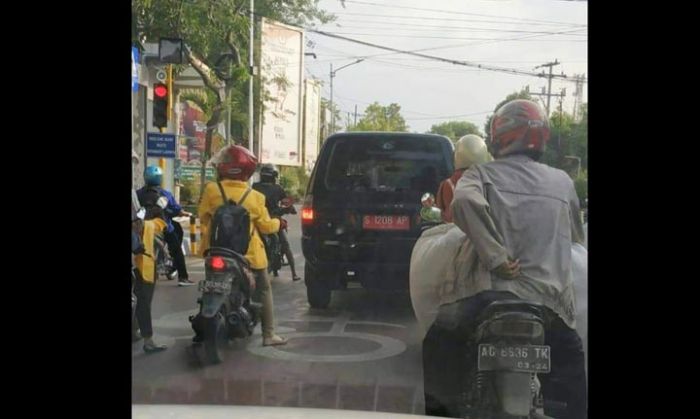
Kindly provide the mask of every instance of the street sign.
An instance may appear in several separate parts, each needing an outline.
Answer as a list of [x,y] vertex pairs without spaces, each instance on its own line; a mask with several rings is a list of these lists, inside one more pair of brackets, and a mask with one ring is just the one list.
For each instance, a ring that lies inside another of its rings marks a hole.
[[174,134],[148,133],[147,136],[147,148],[146,153],[148,157],[155,157],[176,158],[176,138]]
[[[192,181],[196,183],[200,182],[201,176],[201,167],[193,166],[180,166],[176,172],[177,176],[181,182]],[[215,180],[215,173],[214,168],[207,167],[206,170],[206,177],[207,181],[211,181]]]

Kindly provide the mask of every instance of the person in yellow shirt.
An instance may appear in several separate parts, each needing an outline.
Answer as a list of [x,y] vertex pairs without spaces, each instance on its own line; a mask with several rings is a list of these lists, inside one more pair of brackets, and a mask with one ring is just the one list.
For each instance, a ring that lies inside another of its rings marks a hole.
[[[249,191],[247,196],[241,205],[249,212],[251,227],[251,236],[246,256],[256,280],[256,288],[253,299],[262,303],[261,323],[263,338],[263,346],[282,345],[287,343],[286,339],[274,333],[274,321],[273,300],[269,277],[267,271],[268,261],[264,245],[260,235],[277,233],[284,220],[272,219],[269,214],[265,204],[265,196],[259,192],[251,189],[247,182],[255,171],[258,159],[247,149],[241,146],[233,145],[222,149],[214,160],[220,182],[228,198],[239,204],[244,194]],[[202,240],[199,251],[201,256],[209,247],[209,229],[211,221],[218,207],[223,206],[223,198],[216,182],[210,182],[206,185],[201,197],[198,212],[201,223]]]

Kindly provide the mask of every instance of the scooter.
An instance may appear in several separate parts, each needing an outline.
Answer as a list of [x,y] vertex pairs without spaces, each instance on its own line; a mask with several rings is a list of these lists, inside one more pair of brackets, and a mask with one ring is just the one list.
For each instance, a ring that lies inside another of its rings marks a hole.
[[[469,370],[462,372],[470,376],[461,392],[460,417],[472,419],[513,419],[517,418],[540,419],[550,418],[540,413],[544,405],[538,374],[550,373],[551,363],[551,346],[544,345],[546,325],[549,323],[548,312],[543,305],[525,300],[502,300],[491,303],[482,311],[477,319],[475,329],[470,332],[469,347],[474,349],[467,354],[471,359]],[[442,223],[441,210],[433,206],[435,201],[432,194],[426,193],[421,200],[422,208],[420,212],[422,230],[426,230]]]
[[[169,252],[167,244],[162,234],[155,235],[154,258],[156,261],[156,269],[157,275],[164,276],[167,280],[171,280],[175,279],[177,272],[174,266],[173,260]],[[156,202],[157,207],[154,210],[146,211],[145,219],[150,219],[158,217],[163,218],[163,213],[168,204],[167,198],[160,196]]]
[[201,296],[197,301],[199,305],[199,314],[188,317],[196,336],[192,339],[196,347],[203,347],[206,360],[214,365],[223,361],[224,355],[224,350],[232,339],[245,338],[252,335],[254,328],[260,320],[260,311],[263,305],[252,301],[252,294],[255,288],[255,281],[248,262],[243,255],[225,248],[215,247],[206,250],[204,254],[205,266],[205,279],[199,282],[198,286]]
[[[263,239],[269,263],[268,266],[268,272],[273,274],[274,277],[278,277],[278,271],[284,266],[288,265],[289,261],[285,262],[285,256],[281,244],[278,233],[265,235],[264,234]],[[298,214],[290,198],[286,198],[280,201],[278,209],[271,214],[272,217],[281,219],[285,214]]]

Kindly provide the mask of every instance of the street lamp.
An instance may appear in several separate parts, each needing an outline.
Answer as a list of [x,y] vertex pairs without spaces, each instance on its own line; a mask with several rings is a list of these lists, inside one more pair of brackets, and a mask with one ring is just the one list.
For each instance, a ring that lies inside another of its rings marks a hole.
[[364,61],[364,58],[360,58],[353,62],[339,68],[337,68],[334,72],[332,62],[330,65],[330,100],[331,122],[331,130],[335,133],[335,115],[333,109],[333,79],[338,71],[349,66],[360,63],[360,62]]

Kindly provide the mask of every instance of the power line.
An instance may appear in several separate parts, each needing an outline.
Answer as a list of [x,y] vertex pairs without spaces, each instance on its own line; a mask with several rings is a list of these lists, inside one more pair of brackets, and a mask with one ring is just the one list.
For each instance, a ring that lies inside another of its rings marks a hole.
[[[368,105],[372,105],[376,102],[369,102],[351,98],[344,96],[340,96],[336,94],[335,95],[335,96],[342,98],[346,100],[364,104]],[[419,115],[432,116],[436,116],[434,115],[425,113],[406,109],[402,107],[401,110],[402,112],[418,114]]]
[[[511,74],[532,76],[541,77],[545,77],[545,73],[536,73],[488,65],[478,64],[466,61],[448,59],[446,58],[397,49],[350,38],[318,30],[308,29],[312,32],[330,37],[344,40],[376,48],[425,58],[433,60],[445,62],[457,65],[480,68],[486,70],[501,72]],[[566,75],[554,75],[550,77],[566,79]]]
[[[431,47],[413,50],[409,52],[415,52],[432,51],[440,49],[447,49],[468,46],[482,45],[487,44],[505,41],[522,39],[538,37],[543,35],[527,35],[527,36],[512,38],[505,38],[493,41],[473,42],[457,44],[441,46],[437,47]],[[390,53],[383,53],[366,56],[362,58],[368,58],[380,56],[389,56],[404,53],[406,52],[392,52]],[[557,32],[560,33],[566,33],[578,31],[578,29],[573,30],[568,30]],[[313,32],[316,30],[310,29],[306,29]]]
[[390,15],[344,12],[335,12],[335,14],[343,15],[375,17],[379,18],[394,19],[410,19],[423,21],[426,20],[463,22],[494,23],[506,25],[527,25],[528,27],[547,26],[564,26],[587,27],[587,24],[578,24],[574,25],[566,24],[551,24],[522,22],[513,22],[498,20],[469,19],[451,18],[447,18],[423,16],[410,16]]
[[419,8],[399,5],[387,5],[375,3],[352,0],[345,0],[346,3],[351,3],[375,6],[396,9],[407,9],[421,11],[427,11],[450,14],[451,15],[455,14],[464,15],[484,17],[489,17],[503,19],[508,19],[526,22],[549,23],[571,25],[579,25],[574,23],[549,21],[505,16],[482,14],[436,9]]
[[485,111],[467,114],[440,116],[428,118],[405,118],[403,119],[410,120],[427,120],[446,119],[461,118],[485,114],[494,112],[492,111],[494,110],[489,110]]
[[523,42],[527,41],[544,42],[589,42],[586,40],[558,39],[515,39],[493,38],[479,38],[457,37],[437,36],[415,35],[392,34],[390,35],[385,34],[369,33],[347,32],[326,32],[332,34],[354,35],[363,36],[369,36],[389,38],[412,38],[435,39],[456,39],[461,40],[484,41],[518,41]]
[[[485,63],[541,63],[543,60],[485,60],[477,59],[475,60],[471,60],[472,62]],[[417,62],[423,61],[426,59],[419,57],[405,57],[387,56],[386,59],[394,60],[399,61],[410,61]],[[362,58],[358,55],[350,55],[346,53],[341,53],[337,50],[332,50],[340,53],[336,55],[334,54],[329,54],[323,53],[323,56],[330,57],[335,57],[340,58],[351,59]],[[587,60],[562,60],[562,62],[571,63],[587,63]],[[319,46],[324,49],[328,49],[324,46]]]
[[406,64],[401,63],[389,62],[381,60],[374,58],[368,60],[377,63],[382,64],[396,68],[404,68],[417,70],[422,71],[429,70],[445,72],[449,73],[462,74],[469,72],[479,72],[484,71],[479,69],[469,70],[456,69],[452,68],[438,67],[423,66]]
[[[411,31],[423,30],[424,31],[453,31],[460,32],[481,31],[505,33],[521,33],[552,34],[556,36],[557,32],[545,31],[512,30],[496,28],[470,27],[447,26],[441,25],[424,25],[412,23],[394,22],[367,21],[357,20],[349,20],[345,19],[341,22],[335,22],[322,25],[325,26],[344,28],[382,30],[397,30],[397,27],[409,27]],[[365,23],[381,25],[377,27],[367,27]],[[354,26],[352,23],[363,23],[363,25]],[[579,36],[587,36],[587,34],[571,34]],[[346,25],[342,22],[350,22],[352,25]],[[587,28],[581,28],[577,30],[583,31],[588,29]],[[435,28],[433,29],[420,29],[422,28]]]

